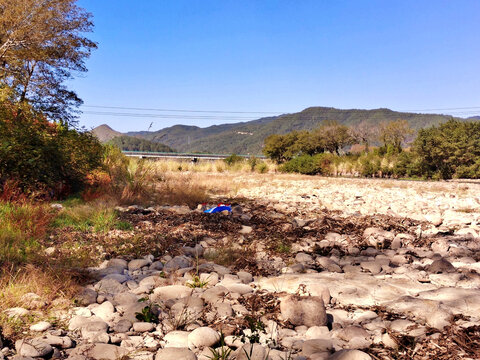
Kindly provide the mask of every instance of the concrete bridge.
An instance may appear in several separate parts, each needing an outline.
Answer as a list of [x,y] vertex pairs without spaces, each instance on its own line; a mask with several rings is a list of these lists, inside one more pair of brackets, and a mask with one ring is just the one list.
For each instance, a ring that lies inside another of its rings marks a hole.
[[[204,160],[221,160],[227,158],[232,155],[220,154],[207,154],[185,153],[161,152],[154,152],[132,151],[122,151],[123,154],[130,157],[146,158],[157,159],[174,159],[195,161]],[[254,155],[237,155],[246,159]],[[255,155],[255,157],[262,159],[266,159],[266,157],[262,155]]]

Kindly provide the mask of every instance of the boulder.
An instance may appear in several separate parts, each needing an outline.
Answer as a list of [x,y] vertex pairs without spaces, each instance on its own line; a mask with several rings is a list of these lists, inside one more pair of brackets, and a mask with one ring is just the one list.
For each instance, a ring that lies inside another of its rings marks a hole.
[[434,261],[427,267],[427,271],[434,274],[443,273],[449,273],[456,272],[455,268],[450,262],[443,258]]
[[341,350],[337,352],[336,352],[327,359],[329,360],[372,360],[371,356],[364,352],[359,350]]
[[38,332],[42,332],[47,330],[52,327],[52,324],[48,322],[43,321],[30,326],[30,330],[33,331]]
[[158,351],[155,357],[155,360],[197,360],[197,358],[195,354],[191,351],[185,348],[166,348]]
[[193,263],[192,259],[186,256],[182,255],[183,256],[176,256],[172,259],[166,262],[163,269],[166,271],[173,271],[185,268],[191,267]]
[[52,346],[42,340],[38,339],[23,339],[15,342],[15,348],[17,353],[21,356],[36,358],[37,357],[45,357],[51,354],[53,350]]
[[95,360],[118,360],[122,359],[126,357],[129,351],[127,349],[117,346],[109,344],[96,343],[94,344],[87,344],[81,345],[74,349],[70,354],[69,358],[73,358],[76,359],[76,355],[79,360],[82,356],[88,359]]
[[317,326],[323,326],[327,324],[327,316],[324,303],[321,297],[315,296],[305,296],[289,295],[281,300],[280,307],[282,318],[289,321],[294,325],[304,325],[308,327]]
[[148,260],[146,259],[133,259],[135,260],[131,260],[128,264],[128,267],[129,271],[133,271],[141,269],[141,268],[149,265],[152,263]]
[[164,340],[166,343],[165,347],[178,348],[188,348],[188,338],[189,332],[185,331],[171,331],[164,336]]
[[198,348],[211,347],[215,344],[220,340],[220,336],[218,332],[208,327],[201,327],[192,331],[188,336],[188,347],[191,349]]
[[245,344],[239,349],[238,350],[236,360],[265,360],[266,356],[266,351],[264,347],[259,344]]

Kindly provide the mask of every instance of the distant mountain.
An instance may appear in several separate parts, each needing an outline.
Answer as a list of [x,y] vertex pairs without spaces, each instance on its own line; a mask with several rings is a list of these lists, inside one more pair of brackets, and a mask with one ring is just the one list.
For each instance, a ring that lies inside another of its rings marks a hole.
[[118,136],[122,136],[123,134],[119,132],[114,130],[109,126],[105,124],[103,124],[93,129],[92,132],[99,140],[101,143],[109,141]]
[[376,125],[383,121],[392,121],[402,119],[407,120],[412,128],[416,130],[438,124],[447,121],[452,116],[432,114],[423,114],[396,112],[388,109],[360,110],[358,109],[342,110],[329,107],[310,107],[300,112],[272,117],[264,118],[248,122],[218,125],[202,128],[194,126],[177,125],[154,132],[129,132],[128,135],[163,143],[180,151],[191,152],[254,154],[261,154],[264,139],[271,134],[283,134],[295,130],[311,130],[317,127],[325,120],[334,120],[342,124],[354,127],[363,121]]
[[115,137],[107,142],[118,146],[120,149],[128,151],[156,152],[174,152],[174,150],[168,146],[161,143],[151,141],[135,137],[122,135]]
[[[202,128],[195,126],[181,125],[177,125],[154,132],[129,132],[125,135],[142,138],[156,142],[160,142],[181,151],[214,152],[219,152],[226,151],[223,146],[217,148],[216,135],[221,137],[226,134],[235,133],[235,129],[247,125],[260,127],[276,118],[270,117],[247,122],[243,122],[230,124],[214,125],[206,128]],[[205,146],[196,143],[200,141],[212,138],[213,143],[209,145]]]
[[480,116],[471,116],[473,117],[469,117],[468,120],[480,120]]
[[145,139],[137,137],[129,136],[112,129],[109,125],[103,124],[93,129],[92,132],[99,140],[101,143],[105,143],[109,142],[116,145],[123,150],[134,151],[164,152],[174,152],[175,150],[168,146],[161,143],[157,141],[155,142]]

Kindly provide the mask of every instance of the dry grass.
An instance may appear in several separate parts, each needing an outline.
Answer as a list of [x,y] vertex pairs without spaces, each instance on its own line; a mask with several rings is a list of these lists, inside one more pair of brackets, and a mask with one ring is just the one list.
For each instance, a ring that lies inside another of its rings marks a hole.
[[276,165],[270,161],[265,161],[253,162],[248,160],[242,161],[229,165],[223,160],[209,161],[201,161],[194,163],[190,161],[172,160],[159,160],[154,162],[153,163],[155,168],[159,171],[164,173],[167,172],[179,172],[202,173],[266,173],[276,171]]
[[[59,321],[53,314],[54,311],[67,308],[73,304],[72,300],[78,289],[79,278],[79,274],[69,269],[63,269],[60,271],[57,267],[45,265],[41,267],[28,264],[20,267],[8,266],[0,267],[0,326],[4,337],[14,340],[19,336],[24,334],[28,329],[30,325],[38,321],[47,320],[54,323]],[[18,317],[9,317],[4,310],[14,307],[22,307],[30,310],[27,315]],[[29,300],[29,294],[34,294],[38,295],[38,300],[34,301]]]

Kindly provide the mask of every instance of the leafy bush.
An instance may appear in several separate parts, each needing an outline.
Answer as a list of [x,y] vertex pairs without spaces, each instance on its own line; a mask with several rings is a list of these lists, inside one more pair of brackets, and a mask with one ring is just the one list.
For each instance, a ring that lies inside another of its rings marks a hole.
[[320,169],[316,165],[314,157],[307,155],[302,155],[304,156],[299,156],[288,161],[279,167],[280,171],[290,173],[295,173],[293,172],[309,175],[314,175],[319,173]]
[[313,156],[308,155],[304,155],[296,157],[288,161],[279,167],[280,171],[285,172],[291,173],[295,172],[307,175],[314,175],[318,174],[325,175],[331,175],[331,165],[336,161],[336,156],[332,154],[325,153],[321,153]]
[[263,174],[263,173],[267,173],[269,169],[267,164],[263,161],[261,161],[261,162],[257,164],[255,168],[257,172]]
[[14,110],[4,102],[0,104],[0,188],[9,180],[17,182],[19,187],[25,192],[34,193],[42,190],[45,196],[52,197],[60,197],[79,190],[84,186],[87,180],[87,174],[99,166],[101,162],[102,146],[90,133],[78,131],[60,123],[53,123],[46,120],[41,115],[26,107],[20,112]]
[[243,162],[244,160],[244,158],[235,154],[233,154],[224,159],[225,163],[230,166],[240,162]]
[[480,158],[480,122],[457,121],[452,119],[438,126],[420,130],[413,146],[414,152],[420,157],[418,170],[426,177],[448,179],[454,177],[478,177],[478,165]]

